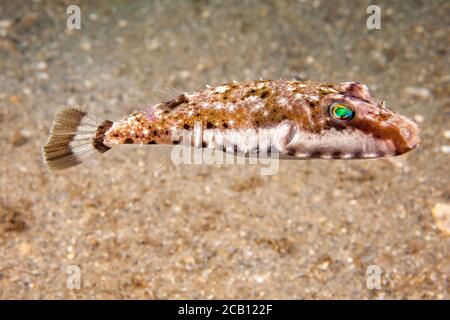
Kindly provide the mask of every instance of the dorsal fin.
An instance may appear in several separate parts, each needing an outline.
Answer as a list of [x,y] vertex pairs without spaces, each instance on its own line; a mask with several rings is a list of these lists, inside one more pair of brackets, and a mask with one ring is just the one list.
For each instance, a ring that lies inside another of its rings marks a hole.
[[159,101],[157,102],[167,102],[172,100],[178,96],[183,92],[169,85],[163,84],[155,84],[152,90],[155,96]]

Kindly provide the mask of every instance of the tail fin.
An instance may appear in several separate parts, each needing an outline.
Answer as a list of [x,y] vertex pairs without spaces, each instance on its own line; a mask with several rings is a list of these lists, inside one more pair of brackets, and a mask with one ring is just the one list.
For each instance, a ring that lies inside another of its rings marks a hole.
[[50,170],[60,170],[74,166],[99,153],[103,153],[111,149],[103,143],[106,131],[112,126],[112,122],[108,120],[103,121],[88,113],[74,108],[63,108],[57,111],[49,137],[46,143],[43,147],[43,157]]

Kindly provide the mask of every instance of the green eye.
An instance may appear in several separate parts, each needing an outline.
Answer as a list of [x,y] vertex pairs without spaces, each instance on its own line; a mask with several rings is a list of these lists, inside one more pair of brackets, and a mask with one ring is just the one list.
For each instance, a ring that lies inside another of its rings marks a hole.
[[345,105],[341,103],[332,103],[329,108],[329,112],[331,116],[337,120],[345,121],[349,121],[354,118],[355,114],[355,113],[352,109]]

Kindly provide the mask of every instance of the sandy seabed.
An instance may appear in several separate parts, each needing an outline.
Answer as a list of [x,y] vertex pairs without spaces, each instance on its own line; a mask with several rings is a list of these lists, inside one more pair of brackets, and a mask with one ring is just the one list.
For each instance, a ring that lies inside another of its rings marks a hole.
[[[448,49],[449,1],[382,1],[382,30],[366,29],[368,1],[142,1],[80,2],[82,21],[81,30],[66,29],[68,1],[21,1],[0,1],[0,298],[100,298],[177,299],[181,298],[280,299],[414,299],[450,299],[450,239],[431,214],[436,204],[450,203],[449,173],[450,85]],[[368,85],[374,98],[386,100],[390,108],[417,120],[422,129],[422,145],[416,150],[398,158],[367,161],[282,161],[277,175],[261,176],[259,166],[205,166],[161,164],[151,147],[121,146],[76,168],[56,173],[47,172],[39,151],[47,136],[55,110],[64,105],[80,106],[104,119],[118,120],[161,99],[153,87],[160,84],[191,92],[209,85],[262,78],[267,79],[292,78],[334,82],[359,81]],[[368,267],[375,266],[381,271],[380,289],[368,289]],[[78,290],[72,281],[79,271],[81,283]]]

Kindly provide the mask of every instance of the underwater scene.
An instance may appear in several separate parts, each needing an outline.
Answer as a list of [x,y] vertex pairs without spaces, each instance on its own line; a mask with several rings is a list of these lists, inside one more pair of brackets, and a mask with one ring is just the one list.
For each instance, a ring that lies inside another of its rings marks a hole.
[[191,0],[139,1],[0,0],[0,299],[428,299],[449,300],[450,294],[450,124],[449,1],[265,0]]

